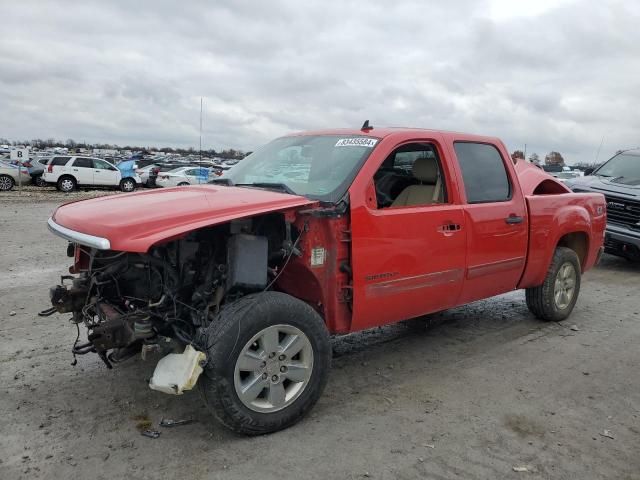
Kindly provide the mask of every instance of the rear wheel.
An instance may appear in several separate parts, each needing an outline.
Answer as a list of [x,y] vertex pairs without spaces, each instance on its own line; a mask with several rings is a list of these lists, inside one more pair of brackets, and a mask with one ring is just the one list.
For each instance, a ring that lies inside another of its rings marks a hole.
[[3,174],[4,175],[0,175],[0,191],[8,191],[12,189],[14,187],[15,183],[14,179],[11,176]]
[[44,187],[48,184],[43,180],[42,175],[39,175],[34,178],[34,182],[36,186],[40,187]]
[[264,292],[244,297],[225,307],[204,334],[203,339],[207,347],[208,360],[204,375],[200,377],[199,386],[207,405],[223,424],[236,432],[251,435],[270,433],[291,426],[302,418],[313,406],[320,396],[327,380],[331,359],[329,335],[322,319],[315,310],[300,300],[279,292]]
[[526,289],[526,300],[529,310],[540,319],[548,321],[560,321],[566,319],[573,310],[580,291],[581,271],[579,259],[575,251],[565,247],[557,247],[543,284],[537,287]]
[[57,189],[63,192],[67,193],[72,191],[76,189],[77,183],[73,177],[69,176],[63,176],[58,180],[57,185]]
[[186,186],[191,185],[187,182],[181,182],[176,185],[178,186]]
[[120,185],[120,190],[124,192],[133,192],[135,189],[136,185],[135,181],[131,178],[126,178],[121,180]]

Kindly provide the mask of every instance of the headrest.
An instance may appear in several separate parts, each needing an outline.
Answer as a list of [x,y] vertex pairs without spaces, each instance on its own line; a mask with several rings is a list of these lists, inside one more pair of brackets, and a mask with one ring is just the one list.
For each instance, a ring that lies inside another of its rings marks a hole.
[[435,184],[437,180],[438,172],[438,165],[436,159],[432,158],[419,158],[415,160],[412,169],[412,173],[415,178],[419,180],[428,184]]

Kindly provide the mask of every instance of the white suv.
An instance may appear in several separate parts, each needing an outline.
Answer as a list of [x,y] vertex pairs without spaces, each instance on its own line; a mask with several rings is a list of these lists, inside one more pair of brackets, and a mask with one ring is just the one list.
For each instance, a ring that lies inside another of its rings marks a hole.
[[69,192],[73,190],[78,186],[92,186],[115,187],[119,188],[123,191],[128,192],[135,190],[136,186],[142,182],[137,174],[123,178],[122,173],[116,166],[102,159],[79,156],[55,156],[49,162],[41,178],[48,184],[55,184],[60,191]]

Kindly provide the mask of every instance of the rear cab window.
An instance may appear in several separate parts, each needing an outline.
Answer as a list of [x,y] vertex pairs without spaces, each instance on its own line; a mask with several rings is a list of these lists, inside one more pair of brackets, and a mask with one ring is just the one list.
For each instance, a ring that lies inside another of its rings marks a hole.
[[457,141],[454,145],[455,152],[461,169],[468,204],[482,203],[505,202],[510,200],[512,196],[512,187],[503,158],[498,149],[493,144]]

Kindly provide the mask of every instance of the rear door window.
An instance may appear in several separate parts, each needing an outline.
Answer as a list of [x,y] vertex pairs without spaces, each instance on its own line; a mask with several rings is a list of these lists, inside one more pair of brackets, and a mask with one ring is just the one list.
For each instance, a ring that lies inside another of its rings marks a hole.
[[71,157],[66,156],[64,157],[54,157],[51,161],[50,165],[55,166],[63,166],[67,164]]
[[93,164],[91,159],[90,158],[82,157],[77,157],[74,161],[73,165],[74,167],[87,168],[93,168]]
[[455,142],[454,147],[461,169],[468,203],[487,203],[508,201],[511,197],[511,187],[503,158],[496,147],[489,144],[469,142]]

